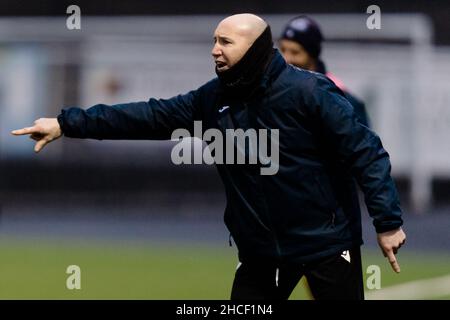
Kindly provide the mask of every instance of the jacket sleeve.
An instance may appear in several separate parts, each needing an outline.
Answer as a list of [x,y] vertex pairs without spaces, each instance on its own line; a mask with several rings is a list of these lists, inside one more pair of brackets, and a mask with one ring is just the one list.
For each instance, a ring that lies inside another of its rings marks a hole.
[[311,113],[320,133],[330,146],[332,153],[336,154],[337,159],[350,169],[365,195],[365,201],[370,215],[373,219],[373,223],[378,233],[389,231],[400,227],[403,223],[399,199],[395,184],[390,174],[391,166],[389,155],[383,147],[379,136],[359,122],[352,106],[344,97],[342,91],[326,78],[319,75],[307,81],[307,89],[304,93],[305,105]]
[[360,100],[351,94],[347,92],[344,92],[346,98],[350,103],[353,107],[356,114],[360,122],[364,125],[369,128],[371,127],[370,122],[370,120],[364,103]]
[[148,101],[113,105],[112,106],[101,104],[95,105],[86,110],[79,108],[64,108],[57,118],[62,130],[64,136],[73,138],[112,139],[142,139],[161,140],[170,139],[173,131],[179,128],[187,129],[192,134],[194,122],[197,118],[200,118],[199,95],[202,93],[201,88],[183,95],[179,95],[169,99],[156,99],[152,98]]

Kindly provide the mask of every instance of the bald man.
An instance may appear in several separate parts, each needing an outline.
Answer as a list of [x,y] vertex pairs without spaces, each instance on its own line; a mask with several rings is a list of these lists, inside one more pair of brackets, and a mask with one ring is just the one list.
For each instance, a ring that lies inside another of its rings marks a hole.
[[[378,136],[357,121],[353,109],[340,90],[324,76],[295,68],[287,64],[273,45],[270,28],[264,20],[252,14],[241,14],[228,17],[219,23],[214,34],[214,46],[212,50],[217,77],[197,89],[170,99],[151,99],[147,101],[109,106],[100,104],[85,110],[78,108],[66,108],[55,118],[37,120],[33,126],[13,131],[14,135],[28,135],[36,141],[35,151],[39,152],[48,143],[60,137],[102,139],[170,139],[175,130],[182,129],[194,135],[199,120],[202,125],[201,135],[209,145],[215,144],[215,155],[231,151],[210,138],[212,133],[221,133],[225,136],[230,132],[257,130],[261,134],[256,142],[258,148],[267,150],[263,136],[271,140],[270,151],[277,156],[268,160],[259,154],[256,162],[240,163],[215,161],[217,168],[225,186],[227,201],[224,218],[225,223],[238,248],[239,265],[236,271],[231,294],[231,299],[287,299],[302,276],[306,276],[315,299],[363,299],[363,292],[360,250],[362,239],[351,232],[350,223],[342,208],[346,195],[340,192],[340,182],[333,173],[338,168],[355,177],[365,194],[366,202],[376,230],[379,245],[395,271],[401,272],[395,254],[405,240],[405,235],[401,228],[403,221],[396,188],[390,174],[391,167],[388,154],[383,148]],[[252,154],[252,148],[232,140],[232,160],[239,151],[248,160]],[[262,174],[261,170],[276,163],[278,168],[273,174]]]

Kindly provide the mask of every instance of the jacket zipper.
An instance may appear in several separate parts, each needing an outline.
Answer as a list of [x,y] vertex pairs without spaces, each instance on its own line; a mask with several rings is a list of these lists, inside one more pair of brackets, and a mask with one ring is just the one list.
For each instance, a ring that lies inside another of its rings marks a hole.
[[[279,243],[278,238],[275,231],[273,227],[273,223],[269,213],[268,214],[268,210],[266,202],[265,197],[263,198],[264,208],[264,212],[267,218],[268,225],[267,228],[270,232],[272,234],[276,249],[276,253],[278,257],[278,260],[281,260],[281,251]],[[264,194],[261,190],[261,194],[264,195]]]
[[[267,226],[268,231],[269,230],[273,237],[276,249],[276,253],[278,257],[277,261],[278,260],[281,260],[281,251],[278,239],[275,231],[273,228],[273,223],[270,216],[265,197],[263,197],[264,208],[265,214],[267,218],[268,224],[271,226]],[[247,110],[249,118],[249,123],[254,122],[254,127],[256,127],[255,125],[257,121],[256,119],[257,117],[253,112],[253,110],[250,110],[248,103],[244,103],[244,107],[248,109]],[[258,175],[255,176],[258,181],[261,177]],[[264,192],[261,188],[261,196],[264,196]],[[258,183],[258,185],[262,185],[262,183]],[[260,221],[263,225],[262,221]]]
[[332,213],[332,217],[331,222],[333,228],[335,228],[335,218],[336,214],[334,210]]

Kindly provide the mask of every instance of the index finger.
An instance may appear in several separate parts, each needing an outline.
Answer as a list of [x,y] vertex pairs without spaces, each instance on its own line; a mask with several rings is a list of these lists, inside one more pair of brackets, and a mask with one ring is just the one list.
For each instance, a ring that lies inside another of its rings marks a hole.
[[387,257],[393,269],[396,273],[399,273],[400,271],[400,267],[395,256],[394,252],[391,250],[390,249],[387,253]]
[[38,132],[35,127],[27,127],[20,129],[11,131],[12,134],[15,135],[20,135],[31,134],[37,132]]

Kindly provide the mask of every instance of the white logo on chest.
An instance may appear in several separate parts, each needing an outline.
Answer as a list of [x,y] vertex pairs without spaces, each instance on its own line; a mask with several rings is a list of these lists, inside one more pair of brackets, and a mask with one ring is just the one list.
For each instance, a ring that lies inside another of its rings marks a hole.
[[229,106],[225,106],[221,107],[218,111],[220,113],[221,113],[225,110],[229,108]]

